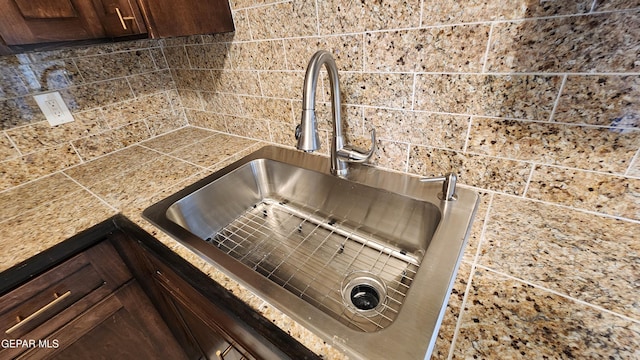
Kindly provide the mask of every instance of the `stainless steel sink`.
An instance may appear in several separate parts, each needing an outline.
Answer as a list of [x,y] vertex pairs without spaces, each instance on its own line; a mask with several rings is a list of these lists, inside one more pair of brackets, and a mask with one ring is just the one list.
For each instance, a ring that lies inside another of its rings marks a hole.
[[163,230],[335,346],[345,351],[350,357],[367,359],[384,358],[421,359],[430,356],[475,211],[478,196],[471,190],[458,188],[456,201],[443,201],[438,198],[439,185],[421,183],[417,178],[354,164],[346,179],[330,175],[328,159],[298,151],[268,146],[165,199],[144,211],[144,216]]

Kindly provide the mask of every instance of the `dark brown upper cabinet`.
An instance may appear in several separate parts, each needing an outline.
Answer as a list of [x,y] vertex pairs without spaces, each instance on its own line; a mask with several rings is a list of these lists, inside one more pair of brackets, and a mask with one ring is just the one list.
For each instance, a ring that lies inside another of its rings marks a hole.
[[6,45],[14,51],[30,48],[38,48],[38,44],[65,43],[84,40],[85,42],[99,39],[141,37],[157,38],[226,32],[235,31],[228,0],[184,0],[180,1],[170,0],[0,0],[0,54],[8,52]]
[[181,1],[169,0],[138,0],[149,29],[150,37],[157,38],[203,34],[230,32],[234,31],[234,26],[228,0],[185,0]]
[[106,34],[96,11],[92,0],[0,0],[0,33],[7,45],[19,45],[103,38]]

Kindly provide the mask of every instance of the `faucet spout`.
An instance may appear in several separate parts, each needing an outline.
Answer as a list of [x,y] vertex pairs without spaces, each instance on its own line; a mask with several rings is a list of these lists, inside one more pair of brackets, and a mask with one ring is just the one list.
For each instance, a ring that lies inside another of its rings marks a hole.
[[311,152],[320,149],[320,140],[317,128],[317,122],[315,114],[315,98],[319,74],[323,64],[329,75],[331,94],[331,100],[333,132],[330,151],[331,159],[331,173],[340,176],[346,176],[348,172],[347,162],[363,162],[369,159],[375,150],[375,131],[372,131],[372,149],[366,153],[346,145],[342,133],[341,112],[341,105],[338,70],[334,59],[328,51],[320,50],[313,55],[309,62],[305,76],[303,91],[303,100],[301,122],[296,128],[297,148],[306,151]]

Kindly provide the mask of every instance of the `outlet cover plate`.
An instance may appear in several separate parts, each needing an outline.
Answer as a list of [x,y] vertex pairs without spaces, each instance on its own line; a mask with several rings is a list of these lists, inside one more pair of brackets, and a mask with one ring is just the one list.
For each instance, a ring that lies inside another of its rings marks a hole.
[[33,96],[35,100],[45,116],[50,125],[54,126],[74,121],[73,117],[63,100],[59,92],[58,91]]

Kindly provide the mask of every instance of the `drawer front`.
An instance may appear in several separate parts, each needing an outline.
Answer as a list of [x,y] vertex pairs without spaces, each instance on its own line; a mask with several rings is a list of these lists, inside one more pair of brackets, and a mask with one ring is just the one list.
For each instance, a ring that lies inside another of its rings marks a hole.
[[[105,241],[70,259],[0,297],[0,330],[3,339],[41,339],[54,332],[75,317],[107,296],[133,277],[113,247]],[[15,353],[16,349],[0,348],[0,359]]]

